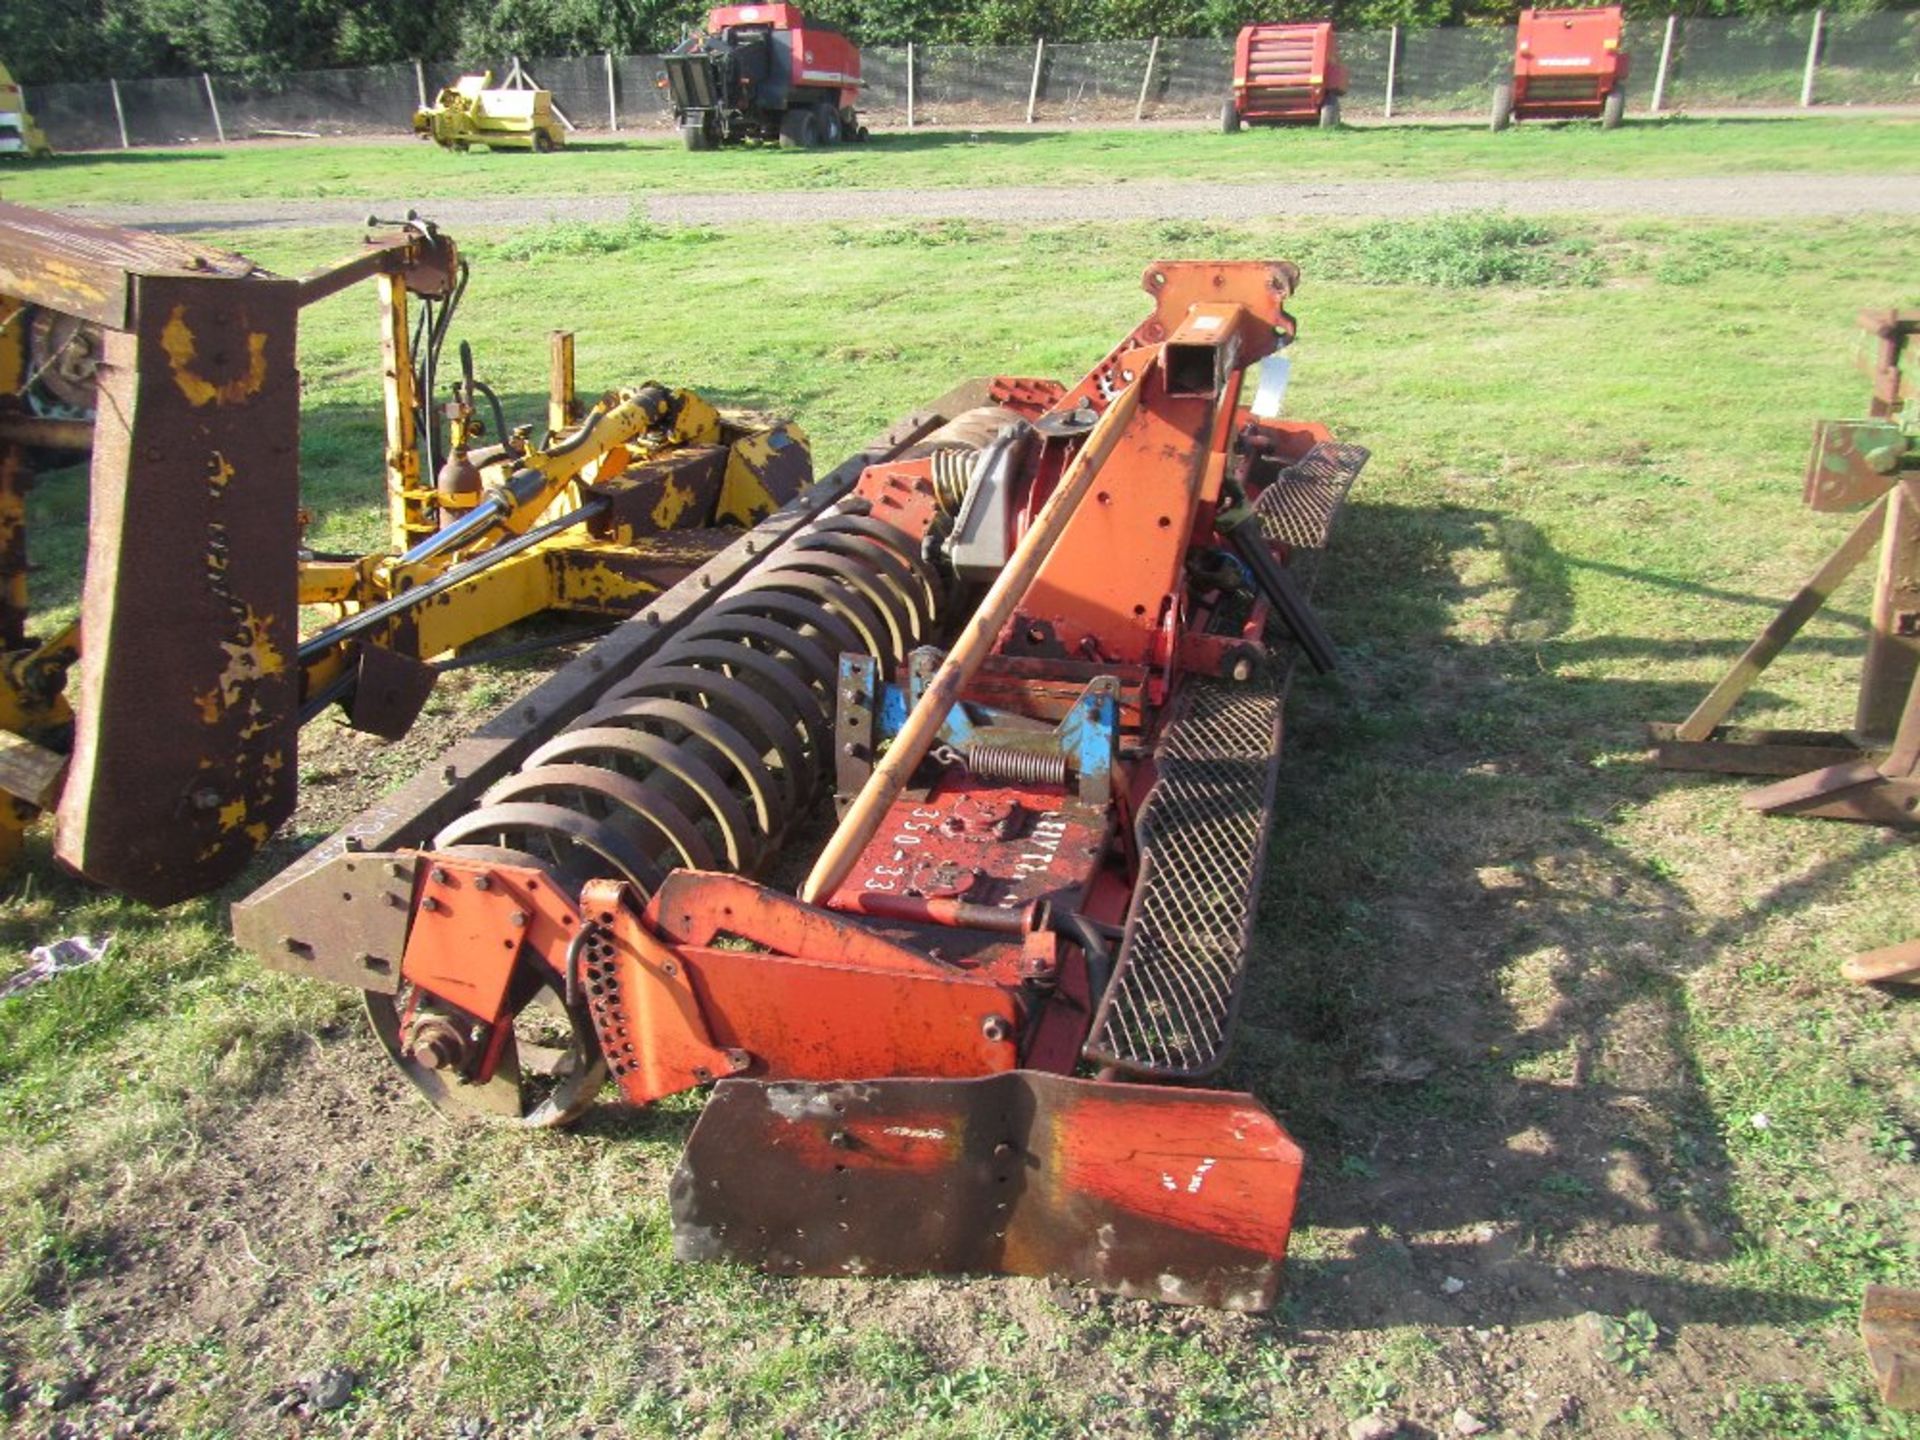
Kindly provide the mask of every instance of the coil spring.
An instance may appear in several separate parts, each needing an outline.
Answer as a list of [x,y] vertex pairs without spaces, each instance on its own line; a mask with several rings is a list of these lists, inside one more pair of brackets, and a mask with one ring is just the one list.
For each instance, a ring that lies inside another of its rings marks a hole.
[[476,808],[439,831],[434,849],[544,867],[568,894],[595,877],[621,877],[649,894],[672,868],[686,867],[752,873],[766,861],[793,822],[806,814],[831,764],[838,658],[844,652],[870,654],[890,669],[933,636],[938,591],[913,539],[886,523],[854,513],[833,513],[808,526],[605,695],[601,702],[535,750],[519,770],[491,787]]
[[968,489],[978,452],[972,449],[942,448],[931,454],[930,478],[939,511],[948,516],[957,515]]
[[962,753],[968,769],[977,778],[1019,784],[1066,784],[1068,776],[1067,758],[1063,752],[1034,750],[995,742],[975,740],[965,746]]

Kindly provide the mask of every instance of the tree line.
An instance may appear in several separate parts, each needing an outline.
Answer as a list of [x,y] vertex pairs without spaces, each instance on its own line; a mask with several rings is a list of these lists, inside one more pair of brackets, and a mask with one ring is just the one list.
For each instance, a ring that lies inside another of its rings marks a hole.
[[[415,0],[5,0],[0,5],[0,55],[23,84],[212,72],[249,76],[430,58],[601,53],[648,54],[670,48],[701,23],[706,0]],[[976,0],[963,6],[926,0],[801,0],[806,11],[871,45],[1029,42],[1037,36],[1064,42],[1231,34],[1250,19],[1328,18],[1354,29],[1511,22],[1519,0]],[[1629,12],[1762,16],[1813,8],[1811,0],[1628,0]],[[1873,9],[1873,0],[1851,0],[1838,8]]]

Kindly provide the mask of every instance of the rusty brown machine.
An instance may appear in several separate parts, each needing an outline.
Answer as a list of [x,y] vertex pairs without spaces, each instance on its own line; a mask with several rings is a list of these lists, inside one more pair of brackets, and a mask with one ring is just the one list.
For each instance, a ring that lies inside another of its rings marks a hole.
[[1282,412],[1297,271],[1283,262],[1179,262],[1148,267],[1149,314],[1077,384],[1006,377],[962,387],[896,426],[234,910],[236,936],[272,967],[360,989],[390,1059],[442,1113],[545,1126],[576,1119],[608,1089],[631,1106],[712,1086],[672,1188],[677,1254],[748,1261],[785,1275],[963,1271],[1053,1275],[1152,1299],[1260,1310],[1274,1302],[1302,1164],[1299,1150],[1258,1098],[1206,1085],[1225,1065],[1245,983],[1279,764],[1282,706],[1295,662],[1336,663],[1304,583],[1366,453]]
[[[468,270],[454,243],[426,221],[376,222],[360,253],[301,280],[276,276],[234,253],[0,205],[0,790],[0,860],[17,853],[24,828],[42,811],[56,815],[55,856],[89,880],[158,905],[201,893],[234,876],[294,808],[300,723],[336,703],[356,727],[393,737],[411,725],[444,658],[512,624],[549,610],[623,619],[811,481],[809,451],[795,427],[726,419],[695,394],[652,382],[576,401],[571,334],[552,337],[546,424],[511,427],[462,344],[458,371],[441,359]],[[390,545],[375,554],[321,554],[303,546],[295,331],[301,308],[367,280],[378,283]],[[25,498],[32,473],[91,451],[90,522],[79,620],[29,635]]]
[[[1670,768],[1785,777],[1746,796],[1746,806],[1774,815],[1835,819],[1907,830],[1920,828],[1920,343],[1920,311],[1876,310],[1863,313],[1860,361],[1872,384],[1867,418],[1818,422],[1803,488],[1807,506],[1818,513],[1861,511],[1845,538],[1685,720],[1651,726],[1658,762]],[[1875,557],[1869,624],[1852,728],[1842,731],[1756,729],[1725,724],[1737,703],[1807,623],[1870,557]],[[1920,939],[1851,958],[1843,969],[1848,978],[1864,982],[1920,981]]]

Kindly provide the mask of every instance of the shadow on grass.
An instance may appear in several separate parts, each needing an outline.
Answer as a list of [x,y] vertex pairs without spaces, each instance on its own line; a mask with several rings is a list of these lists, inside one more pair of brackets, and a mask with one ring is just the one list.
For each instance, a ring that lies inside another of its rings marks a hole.
[[[1668,576],[1644,569],[1573,557],[1564,561],[1568,566],[1624,579],[1672,593],[1754,607],[1765,612],[1768,619],[1784,605],[1787,595],[1736,591]],[[1615,647],[1611,653],[1650,656],[1662,649],[1661,642],[1631,637],[1609,638],[1604,643]],[[1864,633],[1871,625],[1867,616],[1830,604],[1821,610],[1822,617]],[[1858,641],[1812,642],[1797,637],[1793,645],[1797,653],[1823,648],[1838,653],[1858,653]],[[1701,649],[1730,648],[1737,654],[1749,643],[1747,639],[1698,642]],[[1695,645],[1691,638],[1683,644]]]
[[228,157],[211,151],[166,148],[161,149],[113,151],[105,150],[55,154],[32,161],[32,172],[36,175],[83,169],[90,170],[101,167],[136,168],[158,164],[177,169],[183,163],[218,162]]
[[[1336,681],[1296,685],[1263,908],[1238,1051],[1225,1081],[1260,1093],[1309,1153],[1303,1221],[1345,1235],[1342,1254],[1302,1254],[1293,1263],[1293,1316],[1316,1327],[1347,1329],[1389,1324],[1486,1325],[1647,1308],[1664,1322],[1806,1320],[1838,1309],[1840,1299],[1722,1282],[1717,1267],[1753,1241],[1726,1197],[1732,1168],[1689,1031],[1689,977],[1780,915],[1831,904],[1877,849],[1866,842],[1788,882],[1737,917],[1709,923],[1660,864],[1612,839],[1606,818],[1677,783],[1672,775],[1607,763],[1639,745],[1643,721],[1688,712],[1700,687],[1656,680],[1577,680],[1557,671],[1594,654],[1657,663],[1682,642],[1559,638],[1574,617],[1569,563],[1523,520],[1466,507],[1416,510],[1361,504],[1343,521],[1322,598],[1334,616],[1347,607],[1372,625]],[[1652,587],[1674,588],[1663,576],[1629,576]]]
[[1056,130],[1026,131],[956,126],[938,131],[875,132],[865,144],[872,149],[907,153],[938,152],[957,147],[1016,148],[1037,143],[1058,142],[1063,132]]

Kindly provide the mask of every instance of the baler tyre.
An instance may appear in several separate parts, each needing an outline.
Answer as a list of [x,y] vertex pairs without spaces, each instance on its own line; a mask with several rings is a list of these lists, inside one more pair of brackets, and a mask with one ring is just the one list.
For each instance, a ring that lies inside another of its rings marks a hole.
[[680,131],[684,146],[689,151],[707,151],[713,148],[712,137],[705,122],[682,123]]
[[834,146],[843,142],[844,136],[843,123],[839,111],[831,105],[824,104],[818,107],[817,127],[822,141],[825,145]]
[[550,153],[556,148],[551,136],[544,130],[536,129],[532,136],[532,148],[535,153],[544,154]]
[[779,145],[782,149],[813,149],[819,146],[819,132],[815,113],[811,107],[801,107],[789,111],[781,121]]
[[866,140],[868,136],[866,129],[860,124],[856,110],[849,105],[839,112],[843,140],[848,143],[854,143]]
[[1234,100],[1230,97],[1224,102],[1221,120],[1221,133],[1230,135],[1237,133],[1241,127],[1241,119]]
[[1508,128],[1511,122],[1514,98],[1513,86],[1509,83],[1497,86],[1493,94],[1490,128],[1493,132],[1501,132]]
[[1618,128],[1623,121],[1626,101],[1624,89],[1617,87],[1607,93],[1603,105],[1601,123],[1603,130],[1612,130]]
[[1341,121],[1340,99],[1338,95],[1328,95],[1319,109],[1318,125],[1322,130],[1330,130],[1339,128]]

